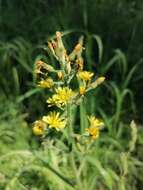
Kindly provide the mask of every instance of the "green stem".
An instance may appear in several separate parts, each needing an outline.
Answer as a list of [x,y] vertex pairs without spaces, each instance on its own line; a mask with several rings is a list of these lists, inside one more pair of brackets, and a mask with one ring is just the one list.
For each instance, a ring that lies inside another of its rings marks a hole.
[[[72,138],[73,134],[72,123],[72,114],[71,105],[69,102],[67,105],[67,112],[68,126],[68,130],[69,138],[72,139],[73,137]],[[72,141],[71,140],[71,142],[72,142]]]
[[67,106],[67,110],[68,126],[68,130],[70,142],[72,145],[72,149],[70,155],[70,161],[72,169],[73,172],[76,179],[77,186],[78,190],[82,190],[81,189],[83,190],[82,184],[81,183],[80,176],[78,176],[78,170],[76,164],[75,156],[74,153],[75,153],[74,148],[75,150],[74,141],[73,135],[72,116],[72,111],[71,107],[72,107],[70,103],[68,103]]
[[80,177],[78,174],[78,170],[76,164],[75,158],[74,155],[74,151],[72,150],[70,158],[72,169],[74,173],[74,175],[76,179],[77,189],[80,190],[84,190],[84,189],[81,182]]
[[84,133],[85,129],[87,126],[87,117],[85,108],[84,103],[84,99],[82,98],[80,105],[80,124],[81,134]]

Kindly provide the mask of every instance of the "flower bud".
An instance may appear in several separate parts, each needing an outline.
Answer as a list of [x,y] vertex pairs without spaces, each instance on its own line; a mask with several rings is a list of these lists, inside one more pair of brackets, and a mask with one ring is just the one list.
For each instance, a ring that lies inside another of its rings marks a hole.
[[79,88],[79,92],[81,96],[82,95],[85,94],[86,88],[84,86],[80,86]]
[[57,74],[57,75],[59,79],[63,79],[64,75],[63,77],[63,72],[62,71],[58,71]]
[[99,85],[104,82],[105,78],[106,77],[101,77],[97,78],[97,80],[90,84],[90,88],[95,88]]

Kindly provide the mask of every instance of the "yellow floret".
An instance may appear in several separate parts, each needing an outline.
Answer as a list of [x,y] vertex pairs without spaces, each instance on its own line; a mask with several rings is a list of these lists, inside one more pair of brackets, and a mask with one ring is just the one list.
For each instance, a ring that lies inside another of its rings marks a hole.
[[51,79],[53,78],[48,78],[44,80],[41,80],[38,84],[39,87],[44,88],[51,88],[54,84],[53,80]]
[[88,116],[90,127],[86,129],[86,130],[93,139],[94,139],[98,138],[100,131],[100,129],[103,125],[104,127],[104,125],[103,121],[100,120],[94,116],[90,116],[89,118]]
[[93,139],[99,138],[98,137],[100,132],[98,127],[89,127],[91,128],[87,128],[86,130]]
[[74,96],[76,94],[72,91],[73,90],[67,87],[65,87],[61,88],[63,87],[59,87],[55,89],[56,93],[57,94],[55,94],[50,98],[47,100],[47,103],[51,104],[49,105],[63,106],[67,104]]
[[77,75],[78,78],[85,81],[90,81],[94,74],[94,73],[86,71],[79,71]]
[[59,112],[50,112],[49,115],[43,117],[43,121],[47,124],[48,124],[48,127],[51,128],[55,128],[57,130],[63,129],[66,125],[66,120],[62,117],[61,117]]
[[91,127],[102,127],[104,124],[104,122],[94,116],[90,116],[89,118],[88,116],[89,122]]
[[85,94],[86,88],[84,86],[80,86],[79,88],[79,92],[81,96],[82,95]]

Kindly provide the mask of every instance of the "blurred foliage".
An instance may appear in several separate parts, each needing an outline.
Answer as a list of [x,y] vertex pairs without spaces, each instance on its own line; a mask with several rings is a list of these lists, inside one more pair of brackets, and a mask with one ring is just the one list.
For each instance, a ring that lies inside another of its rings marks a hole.
[[[60,139],[52,138],[41,144],[39,148],[36,142],[31,142],[31,135],[26,123],[22,120],[24,116],[19,115],[16,106],[11,103],[9,105],[9,110],[3,110],[3,117],[1,117],[1,125],[2,123],[1,131],[0,148],[1,152],[0,161],[0,189],[12,190],[16,189],[20,190],[27,189],[37,190],[35,189],[46,190],[50,189],[52,190],[56,189],[67,190],[77,189],[75,185],[76,185],[74,170],[71,169],[71,162],[72,156],[67,147]],[[142,147],[142,143],[139,139],[142,135],[140,130],[142,126],[138,126],[132,121],[130,125],[121,124],[113,137],[110,133],[104,132],[99,139],[86,148],[78,145],[77,142],[77,148],[74,153],[75,158],[78,168],[76,175],[78,176],[82,175],[82,189],[88,190],[101,189],[137,190],[142,188],[142,175],[138,175],[138,173],[142,174],[143,163],[141,159],[136,156],[137,152],[136,151],[138,146]],[[84,113],[82,112],[83,116],[85,117]],[[129,138],[124,139],[125,136]],[[140,152],[143,151],[141,147]],[[141,188],[138,187],[140,183]]]
[[[14,0],[13,1],[7,0],[0,2],[0,24],[1,54],[3,54],[4,59],[1,60],[1,65],[5,65],[3,69],[7,69],[7,72],[11,72],[11,69],[6,68],[6,65],[15,66],[13,70],[13,74],[9,73],[12,77],[14,75],[20,78],[20,88],[21,92],[23,93],[28,89],[24,85],[28,86],[32,79],[32,77],[30,73],[35,55],[35,46],[42,43],[48,39],[57,30],[70,32],[75,31],[74,36],[72,33],[71,43],[73,44],[81,32],[87,32],[87,42],[86,46],[87,50],[87,65],[91,68],[96,69],[99,62],[97,50],[98,51],[97,47],[93,41],[91,35],[94,34],[100,35],[104,45],[104,54],[102,59],[102,63],[104,66],[113,54],[114,49],[121,49],[126,55],[128,63],[128,70],[140,61],[142,62],[143,48],[142,34],[143,28],[142,24],[143,18],[143,4],[142,0],[129,0],[131,1],[123,0],[108,0],[110,1],[102,0],[81,0],[76,1],[66,0],[55,1],[45,0],[42,1],[38,0],[32,0],[28,2],[21,0],[22,1]],[[130,86],[134,92],[136,103],[138,107],[138,112],[142,112],[142,106],[139,105],[143,95],[141,90],[143,86],[140,82],[143,78],[142,71],[142,65],[141,65],[133,79],[134,83],[131,83]],[[113,79],[112,75],[115,69],[116,71],[116,81],[119,80],[117,74],[118,70],[115,67],[108,74],[109,78]],[[72,45],[71,44],[67,44],[67,48]],[[37,46],[36,51],[40,51]],[[27,82],[24,82],[26,77]],[[25,72],[22,71],[26,68]],[[139,117],[137,112],[137,118]]]
[[53,33],[58,30],[80,29],[84,29],[90,33],[95,33],[100,35],[104,41],[105,46],[107,51],[111,51],[111,48],[121,48],[132,56],[132,52],[135,58],[140,58],[143,52],[142,39],[141,37],[142,35],[143,26],[141,25],[143,17],[143,4],[142,0],[99,0],[77,0],[79,1],[67,0],[54,1],[46,0],[32,0],[28,2],[21,0],[22,1],[14,0],[13,1],[7,0],[1,0],[0,5],[0,19],[1,17],[0,23],[1,31],[0,33],[1,39],[6,40],[19,36],[23,37],[37,44],[37,41],[42,40],[48,35]]

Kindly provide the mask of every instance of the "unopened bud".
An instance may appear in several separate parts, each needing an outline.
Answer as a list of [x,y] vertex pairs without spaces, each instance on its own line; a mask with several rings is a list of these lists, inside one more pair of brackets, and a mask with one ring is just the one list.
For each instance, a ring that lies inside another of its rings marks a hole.
[[100,77],[99,78],[98,77],[96,81],[98,85],[105,81],[105,77]]
[[98,79],[94,82],[90,84],[90,88],[95,88],[99,85],[104,82],[105,78],[106,77],[98,77],[100,78],[96,78]]
[[62,71],[58,71],[57,74],[57,75],[59,79],[63,79],[63,72]]
[[79,91],[80,95],[81,95],[85,94],[86,88],[84,86],[80,86]]

